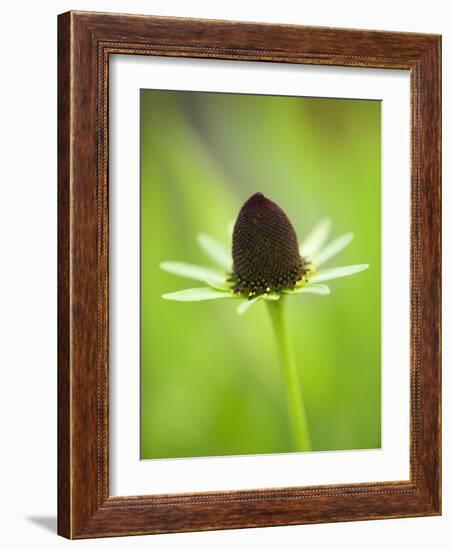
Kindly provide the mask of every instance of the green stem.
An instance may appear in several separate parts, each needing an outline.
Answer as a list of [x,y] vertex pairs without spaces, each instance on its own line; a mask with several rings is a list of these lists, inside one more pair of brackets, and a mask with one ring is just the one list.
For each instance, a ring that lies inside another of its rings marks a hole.
[[288,397],[289,411],[294,442],[297,451],[311,451],[311,446],[309,432],[301,391],[300,383],[297,369],[291,347],[289,341],[284,308],[284,303],[285,297],[282,295],[278,301],[267,301],[269,311],[276,338],[280,360],[284,371]]

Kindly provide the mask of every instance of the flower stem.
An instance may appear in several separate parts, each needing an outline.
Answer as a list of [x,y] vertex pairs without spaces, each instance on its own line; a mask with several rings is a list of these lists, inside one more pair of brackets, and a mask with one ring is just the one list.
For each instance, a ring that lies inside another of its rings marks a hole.
[[300,451],[310,451],[311,447],[310,438],[298,373],[293,354],[289,341],[284,308],[284,303],[285,297],[282,295],[278,301],[267,301],[267,304],[271,319],[277,343],[278,350],[281,363],[284,370],[288,399],[289,411],[291,422],[295,450]]

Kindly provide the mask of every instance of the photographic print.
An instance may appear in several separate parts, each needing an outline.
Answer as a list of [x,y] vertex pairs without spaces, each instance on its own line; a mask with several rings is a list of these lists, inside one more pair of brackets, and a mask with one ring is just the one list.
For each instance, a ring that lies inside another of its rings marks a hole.
[[381,101],[154,90],[141,90],[141,459],[171,458],[380,448],[381,439],[380,330],[380,233]]
[[69,539],[441,515],[441,64],[440,35],[99,13],[76,11],[58,16],[58,533]]

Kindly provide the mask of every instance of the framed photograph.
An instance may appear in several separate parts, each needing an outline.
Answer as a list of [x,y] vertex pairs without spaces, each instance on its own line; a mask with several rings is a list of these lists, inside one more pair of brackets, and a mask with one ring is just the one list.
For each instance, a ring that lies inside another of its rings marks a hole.
[[59,15],[58,196],[59,209],[58,532],[67,539],[436,515],[441,513],[440,347],[441,235],[440,37],[433,35],[80,12]]

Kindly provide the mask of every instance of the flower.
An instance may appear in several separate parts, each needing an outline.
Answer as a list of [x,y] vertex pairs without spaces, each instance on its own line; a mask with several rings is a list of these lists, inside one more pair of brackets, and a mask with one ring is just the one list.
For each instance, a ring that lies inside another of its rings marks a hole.
[[161,269],[183,277],[203,282],[206,286],[164,294],[162,298],[178,301],[195,301],[232,298],[241,300],[236,311],[241,315],[251,306],[261,300],[266,300],[275,336],[281,364],[285,373],[285,382],[287,387],[288,411],[291,426],[294,450],[304,452],[312,450],[309,426],[307,420],[296,363],[291,349],[284,309],[285,295],[311,294],[326,295],[331,292],[325,281],[355,274],[368,268],[368,264],[362,264],[322,269],[317,269],[345,248],[353,240],[352,232],[342,235],[326,244],[332,223],[327,219],[321,221],[300,245],[291,222],[280,207],[260,193],[256,193],[245,202],[239,213],[232,232],[232,244],[231,251],[211,236],[204,234],[198,235],[198,242],[204,252],[220,267],[216,269],[179,262],[162,262]]
[[299,246],[294,228],[286,215],[280,207],[260,193],[255,193],[243,205],[234,225],[232,237],[232,253],[221,243],[209,235],[198,234],[198,242],[203,251],[218,265],[217,269],[180,262],[166,261],[161,263],[160,267],[167,272],[204,283],[206,286],[164,294],[163,299],[179,301],[197,301],[217,299],[239,299],[238,314],[242,314],[251,306],[261,300],[276,301],[284,295],[312,294],[325,295],[330,294],[330,289],[324,282],[355,274],[368,268],[368,264],[361,264],[330,268],[319,270],[318,268],[344,249],[353,239],[353,233],[344,234],[327,243],[332,222],[328,219],[322,220]]

